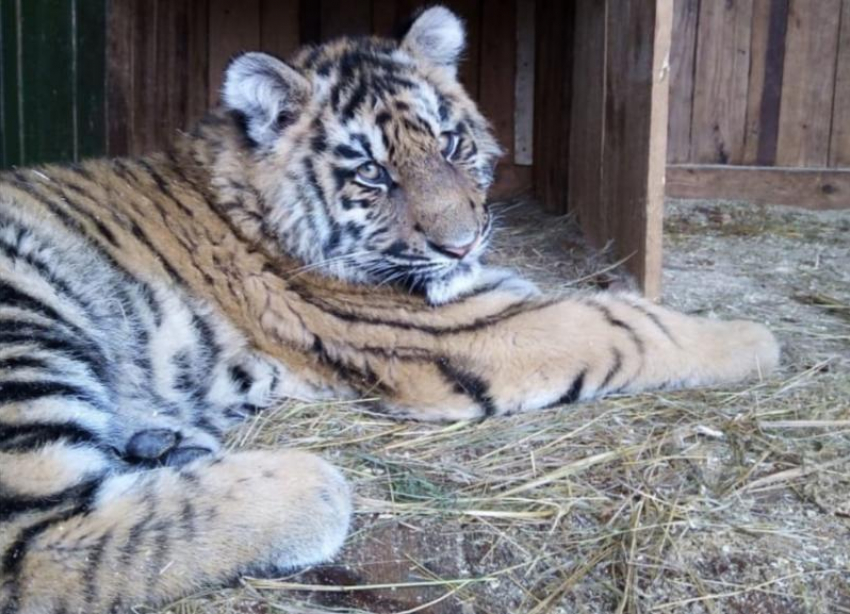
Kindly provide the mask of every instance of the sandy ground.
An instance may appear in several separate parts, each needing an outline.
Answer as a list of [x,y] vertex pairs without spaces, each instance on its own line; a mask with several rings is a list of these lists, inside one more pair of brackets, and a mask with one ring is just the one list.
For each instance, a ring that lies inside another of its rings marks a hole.
[[[317,451],[343,468],[357,491],[357,525],[338,561],[290,577],[264,581],[247,579],[233,589],[200,594],[161,610],[180,614],[357,612],[503,614],[659,612],[761,614],[850,612],[850,212],[812,212],[726,203],[669,202],[665,227],[664,303],[688,312],[760,320],[774,329],[785,347],[780,373],[738,387],[623,397],[477,424],[431,425],[392,422],[355,405],[286,405],[248,425],[233,437],[234,447],[290,446]],[[526,205],[505,207],[505,225],[493,259],[514,264],[552,290],[626,287],[630,282],[600,254],[587,251],[571,219],[549,217]],[[358,590],[339,591],[339,585],[358,585]]]

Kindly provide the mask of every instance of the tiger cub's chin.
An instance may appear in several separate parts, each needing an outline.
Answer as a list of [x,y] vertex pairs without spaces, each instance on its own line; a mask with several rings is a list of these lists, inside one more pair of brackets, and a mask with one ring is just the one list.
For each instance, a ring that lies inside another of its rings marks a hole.
[[524,298],[530,298],[541,295],[541,291],[534,283],[519,276],[515,271],[506,268],[485,266],[478,262],[460,265],[448,275],[429,281],[425,288],[426,299],[431,306],[438,306],[459,301],[475,295],[496,290],[503,291]]

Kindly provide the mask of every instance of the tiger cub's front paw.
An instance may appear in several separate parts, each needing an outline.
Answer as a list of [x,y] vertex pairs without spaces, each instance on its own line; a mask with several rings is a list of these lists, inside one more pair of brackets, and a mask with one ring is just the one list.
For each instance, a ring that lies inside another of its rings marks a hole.
[[498,291],[505,292],[523,298],[530,298],[541,294],[539,288],[532,282],[521,277],[512,270],[499,267],[486,267],[477,264],[469,266],[466,270],[445,278],[433,281],[429,284],[426,291],[428,302],[432,305],[437,306],[456,301],[485,292]]

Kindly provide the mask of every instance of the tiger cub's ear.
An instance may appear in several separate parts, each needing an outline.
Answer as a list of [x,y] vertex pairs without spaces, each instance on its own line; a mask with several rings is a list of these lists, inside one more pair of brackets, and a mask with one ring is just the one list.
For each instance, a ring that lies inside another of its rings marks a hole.
[[234,58],[226,69],[222,93],[222,100],[228,109],[240,114],[244,118],[248,138],[260,145],[268,145],[279,135],[281,130],[294,121],[309,99],[311,87],[307,79],[291,67],[274,57],[263,53],[248,52]]
[[450,10],[441,6],[435,6],[422,12],[414,21],[402,41],[402,48],[406,50],[412,55],[428,62],[445,68],[456,74],[457,65],[465,48],[465,30],[462,20]]

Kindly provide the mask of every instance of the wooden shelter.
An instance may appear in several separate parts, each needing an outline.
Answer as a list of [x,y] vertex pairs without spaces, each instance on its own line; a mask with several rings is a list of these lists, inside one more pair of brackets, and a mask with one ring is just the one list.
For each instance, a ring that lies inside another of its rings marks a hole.
[[[466,19],[469,43],[461,79],[493,123],[507,154],[498,174],[495,197],[533,190],[545,207],[554,212],[576,211],[589,238],[597,246],[612,242],[650,296],[659,294],[662,206],[667,137],[668,63],[674,0],[449,0],[444,3]],[[399,0],[0,0],[1,55],[0,91],[0,165],[9,166],[98,155],[132,155],[162,147],[176,130],[192,124],[216,101],[222,71],[231,55],[243,50],[263,50],[285,57],[299,46],[342,35],[391,34],[424,2]]]

